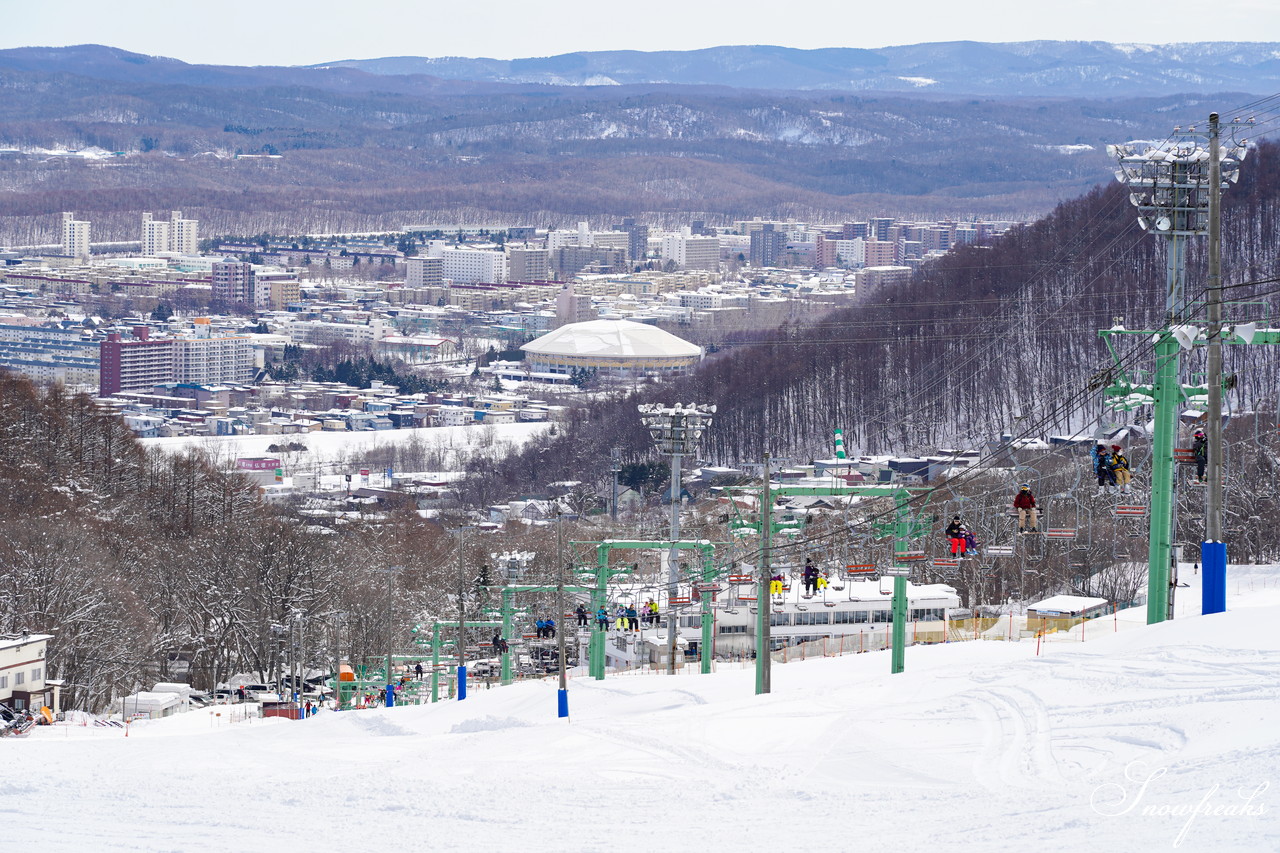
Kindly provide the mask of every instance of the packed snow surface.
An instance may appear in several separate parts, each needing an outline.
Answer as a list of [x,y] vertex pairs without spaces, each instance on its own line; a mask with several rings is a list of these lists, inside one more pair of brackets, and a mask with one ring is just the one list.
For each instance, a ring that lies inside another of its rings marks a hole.
[[267,449],[273,445],[301,444],[307,448],[306,462],[314,466],[360,458],[366,450],[391,444],[419,442],[429,448],[453,452],[463,456],[496,448],[506,452],[519,447],[550,427],[546,422],[358,431],[316,431],[295,434],[228,436],[188,436],[139,439],[142,445],[177,453],[190,449],[202,449],[215,458],[231,462],[240,457],[277,455]]
[[556,686],[552,680],[471,692],[466,702],[322,714],[306,722],[274,720],[233,723],[202,710],[121,730],[54,726],[3,742],[5,835],[11,848],[48,851],[397,849],[443,851],[585,851],[644,850],[879,851],[1105,850],[1268,851],[1280,848],[1280,589],[1275,568],[1231,568],[1227,614],[1198,616],[1198,590],[1179,590],[1179,619],[1148,628],[1090,633],[1086,643],[966,642],[907,649],[906,673],[890,676],[887,652],[773,665],[773,693],[756,697],[752,669],[724,664],[714,675],[634,675],[570,681],[571,719],[556,718]]

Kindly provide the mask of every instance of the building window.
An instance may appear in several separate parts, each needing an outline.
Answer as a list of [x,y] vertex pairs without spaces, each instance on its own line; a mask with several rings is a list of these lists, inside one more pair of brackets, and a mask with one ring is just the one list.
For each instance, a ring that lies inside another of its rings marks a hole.
[[24,683],[25,674],[19,671],[14,674],[14,683],[15,687]]
[[719,634],[747,634],[747,625],[719,625]]
[[791,614],[783,613],[774,613],[770,615],[770,622],[771,626],[792,626]]
[[31,674],[31,680],[34,682],[41,680],[42,672],[42,668],[37,667],[32,669]]
[[0,690],[7,689],[8,687],[8,680],[9,680],[7,675],[0,675]]

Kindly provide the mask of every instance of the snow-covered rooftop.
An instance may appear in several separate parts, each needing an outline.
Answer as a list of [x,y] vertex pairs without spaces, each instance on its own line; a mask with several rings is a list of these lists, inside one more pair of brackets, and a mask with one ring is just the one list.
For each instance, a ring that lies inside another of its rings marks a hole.
[[569,355],[624,358],[631,357],[687,357],[701,355],[701,348],[656,327],[627,320],[596,320],[566,325],[522,346],[522,350],[535,354]]

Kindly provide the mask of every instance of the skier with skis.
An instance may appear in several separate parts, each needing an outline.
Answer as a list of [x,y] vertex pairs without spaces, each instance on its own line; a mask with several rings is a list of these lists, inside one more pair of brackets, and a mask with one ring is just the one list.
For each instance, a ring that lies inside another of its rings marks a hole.
[[1207,441],[1206,436],[1203,430],[1197,429],[1194,434],[1194,440],[1192,451],[1196,466],[1196,475],[1198,484],[1206,482],[1205,471],[1207,463]]
[[815,594],[818,574],[818,569],[813,564],[811,558],[806,558],[803,574],[803,582],[806,596],[811,596]]
[[1029,484],[1022,484],[1019,491],[1014,500],[1013,505],[1017,509],[1019,522],[1018,533],[1024,533],[1029,532],[1038,534],[1038,511],[1035,497],[1032,493]]
[[954,515],[944,534],[949,540],[952,556],[964,556],[967,549],[967,540],[966,536],[967,530],[963,524],[959,515]]

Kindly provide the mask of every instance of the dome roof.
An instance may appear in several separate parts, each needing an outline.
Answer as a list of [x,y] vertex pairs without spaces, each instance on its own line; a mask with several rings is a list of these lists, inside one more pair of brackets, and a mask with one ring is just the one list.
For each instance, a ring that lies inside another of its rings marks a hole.
[[625,358],[630,357],[696,357],[702,354],[701,348],[656,327],[627,320],[596,320],[566,325],[520,347],[528,353],[568,356],[607,357]]

